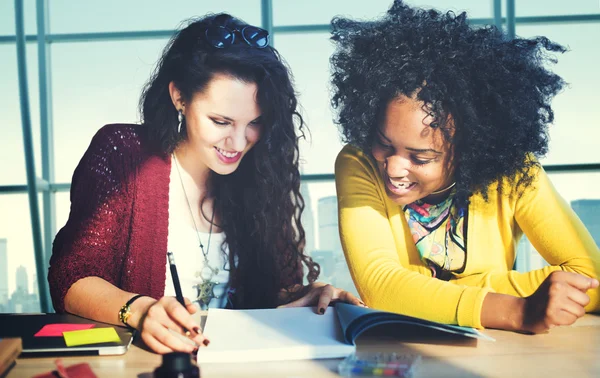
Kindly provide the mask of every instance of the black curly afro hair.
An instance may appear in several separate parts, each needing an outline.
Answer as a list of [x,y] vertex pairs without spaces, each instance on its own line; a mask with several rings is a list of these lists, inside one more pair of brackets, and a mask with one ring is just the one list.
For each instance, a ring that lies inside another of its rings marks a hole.
[[566,85],[562,78],[546,69],[547,63],[555,63],[553,52],[564,52],[565,48],[542,37],[533,39],[509,38],[495,26],[476,27],[468,24],[466,14],[447,13],[410,7],[397,0],[380,20],[367,23],[338,17],[332,20],[332,39],[336,44],[336,50],[331,59],[333,92],[332,106],[338,111],[336,122],[341,126],[345,141],[369,152],[388,103],[399,95],[414,96],[424,102],[426,111],[437,120],[430,126],[441,128],[445,141],[452,145],[457,202],[466,207],[472,194],[481,193],[487,200],[488,186],[507,178],[515,189],[531,185],[534,173],[531,169],[540,165],[536,160],[548,151],[548,125],[554,121],[550,101]]

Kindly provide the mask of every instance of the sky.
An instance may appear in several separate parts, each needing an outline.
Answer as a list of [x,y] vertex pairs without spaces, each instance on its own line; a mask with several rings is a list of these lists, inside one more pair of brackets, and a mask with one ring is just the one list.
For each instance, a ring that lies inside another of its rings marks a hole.
[[[128,41],[56,43],[51,46],[52,117],[54,128],[55,182],[69,184],[74,169],[96,131],[104,124],[138,122],[137,103],[141,89],[168,39]],[[550,154],[541,162],[548,164],[599,163],[600,115],[599,99],[600,75],[597,66],[600,59],[600,22],[580,24],[517,25],[516,34],[523,37],[544,35],[569,47],[570,51],[560,57],[554,68],[571,85],[554,100],[555,124],[551,129]],[[250,23],[260,25],[260,0],[230,0],[226,2],[187,0],[179,0],[176,4],[158,0],[104,0],[100,2],[85,2],[73,0],[51,0],[49,15],[50,32],[56,34],[118,31],[173,30],[185,19],[210,12],[228,11]],[[303,114],[310,130],[310,139],[301,143],[302,167],[305,174],[333,173],[333,162],[342,145],[329,103],[329,57],[333,50],[328,33],[274,34],[274,44],[288,63],[294,76]],[[16,48],[14,44],[0,44],[0,185],[26,184],[26,176],[18,91]],[[275,25],[327,24],[335,14],[364,19],[376,17],[385,12],[391,2],[387,0],[363,0],[273,0],[273,19]],[[9,291],[14,291],[16,266],[26,265],[32,285],[35,268],[27,194],[0,195],[0,238],[8,239]],[[523,16],[600,13],[600,0],[516,0],[516,16]],[[569,201],[582,198],[600,198],[600,172],[584,174],[553,174],[551,178],[561,194]],[[37,60],[36,44],[27,44],[27,54],[29,91],[37,173],[41,173]],[[409,4],[464,11],[474,18],[492,17],[492,0],[411,0]],[[15,35],[13,0],[0,0],[0,36]],[[336,194],[332,182],[309,184],[312,212],[316,218],[318,198]],[[68,192],[57,193],[57,226],[61,227],[67,219],[69,208]],[[35,0],[24,0],[26,33],[35,33]]]

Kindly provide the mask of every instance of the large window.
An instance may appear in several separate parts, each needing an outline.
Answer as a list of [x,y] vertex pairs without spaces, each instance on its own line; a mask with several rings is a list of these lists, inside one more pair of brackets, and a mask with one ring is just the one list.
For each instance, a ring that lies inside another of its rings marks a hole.
[[[70,182],[73,171],[97,130],[105,124],[114,123],[139,123],[138,100],[143,86],[150,74],[168,38],[147,40],[107,41],[84,43],[60,43],[52,46],[52,67],[54,114],[55,177],[57,182]],[[61,146],[66,140],[74,141],[69,149],[61,150]],[[74,66],[85,69],[72,70]]]
[[[19,97],[19,84],[17,74],[17,56],[14,44],[0,44],[0,81],[2,88],[0,92],[0,112],[2,116],[0,120],[0,159],[2,163],[0,167],[0,185],[16,185],[26,183],[26,175],[24,150]],[[34,45],[28,45],[26,51],[28,61],[27,70],[31,105],[30,109],[31,113],[36,170],[41,170],[40,147],[39,104],[36,95],[38,91],[37,51]]]
[[33,284],[37,276],[35,268],[33,243],[28,198],[26,194],[5,194],[0,197],[0,209],[2,209],[0,221],[0,312],[35,312],[39,311],[37,284]]
[[[17,60],[14,0],[0,2],[0,115],[0,311],[35,311],[39,309],[36,280],[46,280],[45,267],[36,267],[36,252],[48,261],[53,234],[66,222],[69,211],[69,185],[73,171],[95,132],[106,123],[134,123],[139,121],[137,107],[140,91],[172,32],[186,19],[211,12],[229,12],[251,23],[271,29],[275,46],[288,63],[294,76],[303,115],[308,126],[307,139],[301,142],[303,182],[302,191],[308,201],[303,221],[307,234],[307,250],[322,266],[322,280],[354,291],[342,253],[337,231],[337,206],[333,172],[334,159],[342,145],[330,106],[329,57],[333,50],[329,37],[329,21],[337,15],[368,19],[384,14],[392,0],[326,0],[240,0],[220,2],[179,1],[175,4],[157,0],[84,2],[72,0],[46,0],[45,59],[38,61],[36,1],[23,0],[24,27],[27,36],[26,61]],[[436,7],[441,10],[467,11],[478,24],[501,22],[504,28],[515,26],[516,35],[527,37],[544,35],[568,47],[570,51],[558,57],[558,64],[554,68],[570,85],[554,102],[556,121],[551,130],[551,149],[543,165],[562,165],[550,174],[553,183],[584,221],[598,242],[600,238],[600,191],[600,171],[589,170],[581,164],[600,163],[596,142],[600,137],[600,109],[596,103],[600,79],[595,62],[600,61],[600,8],[597,0],[569,2],[534,0],[515,0],[515,18],[506,12],[507,0],[406,0],[410,4]],[[23,141],[18,73],[19,64],[26,68],[35,172],[39,183],[39,210],[42,233],[36,233],[31,221],[25,156],[27,148]],[[517,268],[522,271],[538,268],[546,263],[525,240],[520,244]],[[52,138],[48,139],[52,160],[42,155],[44,141],[41,126],[46,124]],[[43,167],[46,162],[52,163],[50,182],[44,182]],[[47,78],[40,89],[39,76]],[[43,248],[36,251],[36,239]],[[48,99],[39,96],[47,90]]]
[[[316,0],[297,1],[293,0],[274,0],[273,5],[273,23],[277,26],[288,26],[328,24],[334,16],[346,16],[354,18],[367,19],[378,17],[386,12],[392,2],[391,0],[372,0],[367,3],[356,0],[330,0],[326,1]],[[493,6],[492,1],[470,0],[407,0],[406,4],[428,7],[434,7],[440,10],[452,10],[458,12],[466,11],[474,18],[493,18]]]
[[558,62],[551,68],[565,80],[568,84],[562,93],[557,96],[553,104],[555,115],[555,123],[550,130],[551,141],[548,157],[543,163],[551,164],[600,163],[600,154],[598,154],[596,137],[600,136],[600,107],[598,107],[598,89],[600,85],[600,73],[596,65],[600,60],[600,49],[597,42],[600,37],[600,21],[595,23],[538,24],[517,25],[516,34],[522,37],[533,37],[543,35],[567,48],[567,52],[556,55]]

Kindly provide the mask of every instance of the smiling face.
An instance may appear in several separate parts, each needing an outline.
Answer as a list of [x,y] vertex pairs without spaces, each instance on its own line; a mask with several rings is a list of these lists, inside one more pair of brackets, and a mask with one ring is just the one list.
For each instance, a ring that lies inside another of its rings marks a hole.
[[249,150],[257,143],[260,138],[261,127],[260,122],[261,111],[256,100],[257,88],[256,83],[248,83],[224,74],[217,74],[208,84],[205,90],[194,95],[192,99],[186,102],[172,82],[169,87],[173,103],[177,109],[183,109],[187,138],[177,149],[177,155],[183,154],[186,161],[205,167],[221,175],[225,175],[233,173]]
[[[423,102],[404,96],[400,96],[389,103],[386,110],[384,122],[378,130],[372,148],[372,154],[377,162],[383,179],[388,196],[396,203],[400,205],[405,205],[420,199],[435,201],[436,197],[432,193],[449,186],[452,182],[451,174],[447,173],[446,164],[449,152],[448,144],[444,142],[441,130],[428,126],[434,119],[423,110]],[[447,195],[449,191],[440,194],[439,196]]]

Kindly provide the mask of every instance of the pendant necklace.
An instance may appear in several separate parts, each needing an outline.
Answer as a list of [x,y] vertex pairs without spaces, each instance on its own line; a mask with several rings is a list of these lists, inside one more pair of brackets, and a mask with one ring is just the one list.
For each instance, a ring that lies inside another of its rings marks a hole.
[[218,296],[214,294],[214,287],[220,283],[212,279],[219,273],[219,268],[209,266],[208,253],[210,246],[214,217],[215,213],[213,203],[213,209],[210,224],[207,246],[206,251],[200,237],[200,233],[196,224],[195,219],[184,184],[177,159],[174,153],[172,154],[175,164],[183,191],[197,236],[199,245],[204,259],[203,264],[203,268],[194,275],[202,281],[193,286],[196,288],[197,294],[196,302],[198,302],[202,310],[207,310],[210,302],[213,298],[218,298]]

